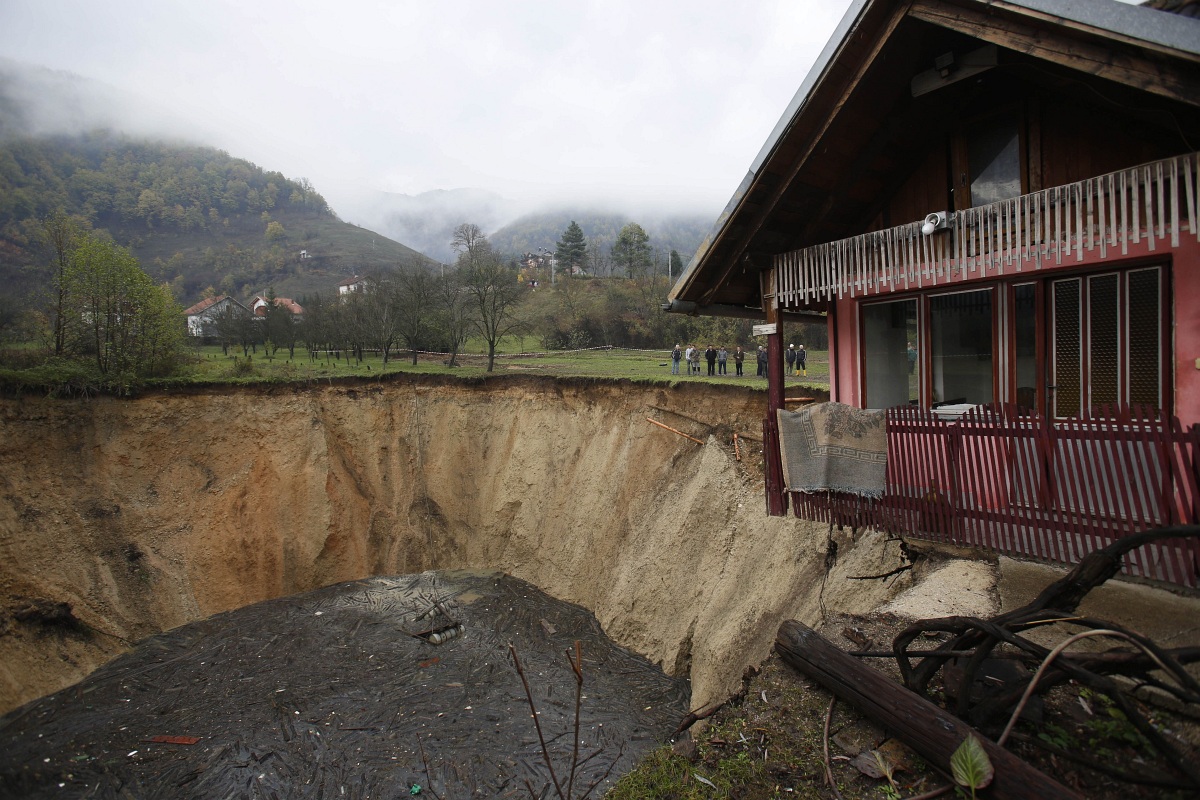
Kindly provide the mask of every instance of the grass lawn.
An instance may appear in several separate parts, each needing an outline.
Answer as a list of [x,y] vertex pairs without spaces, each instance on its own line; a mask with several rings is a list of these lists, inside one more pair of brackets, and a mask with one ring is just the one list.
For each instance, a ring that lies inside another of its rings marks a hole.
[[[262,348],[247,358],[238,349],[225,356],[217,345],[196,348],[194,363],[187,368],[183,381],[189,383],[282,382],[352,376],[366,377],[401,372],[479,377],[487,374],[486,347],[471,341],[453,369],[446,365],[447,355],[421,354],[415,366],[406,350],[384,364],[380,355],[367,354],[363,361],[347,360],[345,351],[340,359],[322,355],[314,360],[304,349],[296,349],[294,358],[289,358],[286,350],[278,350],[273,358],[268,358]],[[754,376],[753,353],[748,354],[744,377],[736,378],[734,364],[730,361],[727,376],[707,376],[707,365],[701,362],[701,376],[672,375],[669,350],[655,351],[600,349],[578,351],[522,352],[516,339],[499,349],[493,374],[539,374],[561,376],[624,378],[640,382],[733,384],[766,387],[766,380]],[[812,385],[825,390],[828,386],[828,362],[826,352],[812,352],[807,377],[788,377],[787,386]]]

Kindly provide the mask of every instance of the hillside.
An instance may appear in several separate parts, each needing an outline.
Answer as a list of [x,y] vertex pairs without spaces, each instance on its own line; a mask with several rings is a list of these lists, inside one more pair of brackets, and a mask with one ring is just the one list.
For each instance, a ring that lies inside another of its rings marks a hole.
[[641,225],[650,236],[650,245],[654,249],[657,263],[666,264],[666,253],[673,249],[678,252],[684,264],[688,263],[711,226],[711,219],[707,217],[654,215],[636,216],[623,213],[564,208],[528,214],[490,234],[488,239],[499,252],[509,255],[517,255],[527,252],[537,252],[540,247],[553,250],[572,219],[580,225],[588,242],[589,252],[598,254],[602,259],[599,270],[602,274],[613,244],[623,226],[631,222]]
[[340,221],[320,194],[305,180],[295,181],[212,148],[135,139],[106,132],[71,135],[10,137],[0,143],[0,278],[19,295],[38,286],[37,265],[43,261],[37,236],[38,221],[59,208],[109,232],[118,243],[129,247],[154,279],[170,283],[177,298],[186,304],[198,299],[205,287],[244,296],[271,287],[284,296],[331,289],[343,276],[428,260],[416,251],[372,232]]

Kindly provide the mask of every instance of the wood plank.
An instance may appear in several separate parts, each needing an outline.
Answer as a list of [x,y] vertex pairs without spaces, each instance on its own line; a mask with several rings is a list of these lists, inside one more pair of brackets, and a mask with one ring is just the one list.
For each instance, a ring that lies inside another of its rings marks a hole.
[[995,778],[984,794],[995,800],[1026,798],[1080,798],[1077,794],[997,745],[948,712],[893,681],[880,672],[838,649],[810,628],[794,620],[787,620],[780,627],[774,646],[783,660],[895,734],[924,758],[945,772],[950,773],[950,756],[970,734],[980,741],[995,769]]
[[[911,16],[941,27],[960,32],[975,38],[1069,68],[1130,86],[1192,106],[1200,105],[1200,83],[1193,70],[1171,70],[1162,59],[1154,60],[1141,56],[1137,51],[1145,49],[1147,43],[1114,41],[1107,45],[1094,43],[1080,36],[1063,35],[1072,28],[1059,19],[1051,17],[1041,20],[1028,16],[1021,18],[1015,15],[1022,10],[1009,7],[1011,14],[997,14],[995,4],[987,9],[958,6],[944,0],[915,0],[909,12]],[[1194,66],[1197,59],[1192,55],[1170,50],[1163,54],[1181,60],[1188,58]],[[1086,30],[1085,34],[1105,34],[1099,30]]]

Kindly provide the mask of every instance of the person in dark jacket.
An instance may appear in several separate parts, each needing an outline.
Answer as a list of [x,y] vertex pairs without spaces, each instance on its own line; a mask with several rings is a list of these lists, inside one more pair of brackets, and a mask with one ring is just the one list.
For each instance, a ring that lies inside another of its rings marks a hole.
[[736,376],[740,377],[743,376],[743,364],[745,357],[745,352],[741,346],[737,346],[733,355],[736,369]]
[[767,371],[768,357],[766,349],[760,345],[757,352],[757,363],[758,367],[757,372],[758,377],[767,377]]
[[707,363],[707,373],[710,377],[715,375],[715,365],[717,357],[717,350],[710,344],[705,351],[705,359]]

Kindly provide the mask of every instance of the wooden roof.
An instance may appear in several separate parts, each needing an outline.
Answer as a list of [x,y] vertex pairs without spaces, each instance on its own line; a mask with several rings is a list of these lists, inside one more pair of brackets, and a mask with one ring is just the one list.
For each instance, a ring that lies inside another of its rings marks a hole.
[[855,0],[705,242],[671,291],[668,307],[706,314],[706,309],[761,308],[759,276],[777,254],[861,233],[878,217],[886,202],[929,151],[929,142],[955,123],[955,106],[972,88],[972,80],[913,98],[911,81],[945,52],[964,53],[995,44],[1006,81],[1033,83],[1050,91],[1077,92],[1087,86],[1134,107],[1167,108],[1176,124],[1200,133],[1200,20],[1104,0]]

